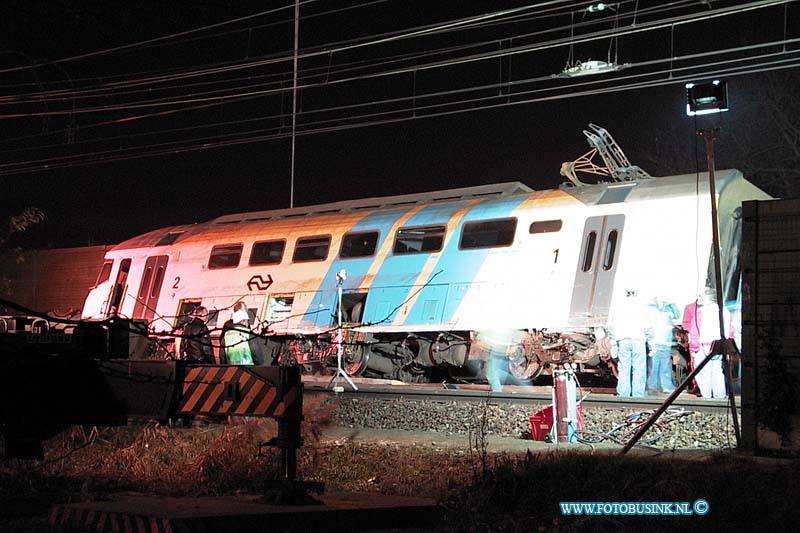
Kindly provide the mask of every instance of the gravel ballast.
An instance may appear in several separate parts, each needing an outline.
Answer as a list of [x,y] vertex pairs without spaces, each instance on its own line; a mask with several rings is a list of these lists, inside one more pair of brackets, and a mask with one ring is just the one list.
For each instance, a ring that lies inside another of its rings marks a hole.
[[[338,398],[335,402],[334,415],[339,424],[344,427],[416,431],[429,431],[446,434],[468,434],[483,426],[486,435],[510,436],[525,439],[531,439],[530,415],[548,406],[544,404],[537,406],[472,402]],[[663,448],[719,449],[735,447],[735,440],[732,421],[729,413],[710,413],[687,410],[685,415],[672,417],[666,414],[659,418],[660,429],[650,429],[642,440],[647,441],[660,433],[659,438],[647,444]],[[636,412],[630,408],[583,407],[583,414],[585,434],[580,434],[585,438],[602,438],[595,433],[609,434],[615,426],[625,426],[613,434],[618,436],[617,441],[626,441],[625,434],[630,435],[635,429],[632,424],[625,425],[626,418]]]

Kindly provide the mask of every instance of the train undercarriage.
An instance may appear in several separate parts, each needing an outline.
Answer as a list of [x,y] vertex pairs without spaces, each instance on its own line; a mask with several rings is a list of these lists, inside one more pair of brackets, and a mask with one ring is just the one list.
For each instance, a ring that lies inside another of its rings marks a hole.
[[[395,334],[362,332],[345,328],[341,344],[337,331],[324,335],[304,337],[270,337],[267,344],[267,351],[276,363],[286,365],[302,365],[307,373],[320,373],[327,369],[336,367],[340,348],[343,370],[350,375],[390,379],[414,383],[447,380],[462,381],[488,381],[493,368],[500,368],[507,381],[528,384],[543,374],[548,374],[552,368],[565,363],[575,363],[581,372],[610,376],[615,373],[609,344],[606,338],[597,338],[590,332],[556,333],[541,330],[509,331],[426,332]],[[492,361],[499,361],[500,365],[492,365]]]

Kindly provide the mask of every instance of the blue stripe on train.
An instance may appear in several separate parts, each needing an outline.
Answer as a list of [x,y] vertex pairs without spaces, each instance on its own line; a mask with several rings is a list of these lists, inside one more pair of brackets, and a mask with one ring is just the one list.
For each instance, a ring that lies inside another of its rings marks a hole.
[[[447,303],[450,284],[468,284],[472,282],[492,249],[483,249],[462,251],[458,249],[461,232],[460,228],[451,237],[427,280],[421,281],[425,285],[405,320],[409,324],[432,324],[450,321],[462,293],[450,295],[451,303]],[[420,287],[412,287],[431,254],[392,255],[390,251],[370,287],[362,322],[370,324],[391,324],[396,314]],[[365,258],[336,259],[325,275],[307,311],[309,320],[319,327],[335,326],[337,288],[336,275],[342,268],[347,271],[347,279],[343,285],[344,292],[361,287],[365,276],[374,262],[382,259],[373,256]],[[472,207],[461,221],[483,220],[508,217],[528,196],[485,200]],[[394,224],[407,213],[408,208],[372,213],[359,221],[346,232],[380,230],[378,250],[387,239],[395,239],[390,232]],[[468,203],[466,201],[446,204],[427,206],[414,215],[405,223],[404,227],[444,224]]]
[[[389,255],[378,272],[370,290],[367,298],[363,319],[363,323],[389,325],[394,320],[396,313],[403,308],[403,304],[412,295],[413,285],[431,254],[426,253],[418,254]],[[428,206],[412,216],[403,226],[408,227],[446,224],[457,212],[466,206],[467,202],[461,202]]]
[[[336,324],[337,286],[336,274],[344,268],[348,279],[343,283],[343,290],[354,289],[361,286],[365,277],[376,257],[371,256],[362,258],[336,259],[324,276],[311,303],[308,308],[309,320],[319,327],[329,327]],[[403,216],[408,213],[409,208],[399,208],[394,210],[375,212],[364,217],[346,231],[346,233],[373,230],[379,230],[379,239],[375,250],[380,249],[387,239],[393,239],[394,235],[389,234],[394,224]],[[338,255],[339,250],[331,250],[331,253]]]
[[[367,323],[390,324],[398,311],[406,311],[402,305],[419,293],[413,306],[403,321],[407,324],[436,324],[449,321],[457,306],[457,301],[463,293],[447,296],[453,284],[467,284],[472,282],[487,256],[491,253],[492,249],[459,251],[460,229],[449,240],[427,279],[421,280],[422,288],[412,286],[430,256],[425,254],[390,256],[381,268],[369,293],[363,320]],[[499,199],[487,199],[470,208],[461,221],[468,221],[508,217],[527,198],[527,196]],[[413,226],[445,223],[468,203],[458,202],[439,206],[431,206],[412,217],[405,226]],[[448,298],[454,301],[448,305]]]
[[[468,250],[459,250],[462,229],[465,222],[503,218],[509,217],[529,196],[516,197],[493,199],[482,202],[470,209],[462,219],[457,231],[443,251],[429,278],[423,283],[430,283],[422,288],[414,306],[404,321],[409,324],[435,324],[451,322],[459,303],[465,294],[465,289],[473,282],[488,256],[497,249],[488,248]],[[522,231],[518,225],[517,232]]]

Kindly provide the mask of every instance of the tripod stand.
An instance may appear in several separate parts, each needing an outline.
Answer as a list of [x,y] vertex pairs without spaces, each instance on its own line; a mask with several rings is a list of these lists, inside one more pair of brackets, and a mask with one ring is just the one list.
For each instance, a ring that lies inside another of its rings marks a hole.
[[336,392],[341,392],[345,389],[337,384],[340,376],[352,387],[355,392],[359,389],[352,380],[342,368],[342,362],[344,339],[342,324],[342,288],[343,282],[346,278],[346,271],[343,269],[336,274],[338,301],[338,320],[337,337],[338,335],[337,354],[337,369],[327,388],[332,388]]

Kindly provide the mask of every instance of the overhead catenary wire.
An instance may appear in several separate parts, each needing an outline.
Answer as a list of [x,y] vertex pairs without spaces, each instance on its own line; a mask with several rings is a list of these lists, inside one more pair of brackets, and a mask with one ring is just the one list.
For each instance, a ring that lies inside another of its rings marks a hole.
[[[197,142],[196,144],[184,146],[179,144],[149,146],[156,150],[139,153],[127,153],[136,148],[99,152],[89,155],[106,157],[90,157],[80,160],[84,155],[74,156],[77,161],[70,156],[0,165],[0,176],[22,174],[30,172],[90,164],[104,163],[194,151],[213,148],[218,148],[285,138],[287,133],[253,135],[245,138],[212,142],[208,140],[190,140],[185,143]],[[432,118],[517,105],[630,90],[657,87],[694,79],[695,74],[688,74],[684,77],[598,89],[593,89],[572,93],[535,97],[480,106],[384,119],[372,119],[352,124],[338,125],[300,131],[297,135],[306,135],[348,130],[358,128],[390,124],[426,118]],[[744,70],[722,70],[703,73],[710,76],[735,76],[800,67],[800,60],[789,64],[779,64]],[[458,102],[462,104],[491,99],[507,98],[496,96]],[[374,115],[381,116],[401,113],[395,110]],[[28,167],[11,168],[23,164],[32,165]]]
[[[563,3],[570,0],[551,0],[551,1],[487,14],[430,25],[426,25],[397,32],[392,32],[375,37],[345,41],[346,44],[329,48],[330,45],[303,54],[300,59],[305,59],[322,54],[335,53],[407,39],[425,35],[432,35],[441,30],[467,26],[475,21],[481,21],[503,16],[507,14],[542,6]],[[203,31],[208,29],[257,17],[294,7],[294,3],[287,7],[279,8],[196,29],[98,51],[92,52],[58,60],[49,61],[49,63],[57,64],[104,55],[161,41],[166,41],[175,37]],[[292,60],[292,53],[284,52],[269,60],[269,62],[283,62]],[[28,69],[32,66],[25,66],[0,69],[0,74]],[[308,4],[320,0],[307,0],[300,5]],[[263,64],[256,62],[253,66]]]
[[[322,51],[326,54],[342,52],[342,50],[331,48],[343,44],[362,43],[373,39],[399,35],[415,30],[432,27],[428,25],[375,35],[323,44],[307,48],[306,51]],[[182,69],[173,68],[159,71],[153,71],[101,77],[105,80],[118,80],[122,81],[126,78],[139,77],[146,75],[154,76],[163,73],[174,73]],[[16,84],[0,84],[1,88],[9,88],[35,85],[40,86],[49,84],[48,82],[38,83],[24,82]],[[283,51],[263,57],[265,58],[283,58],[283,61],[290,61],[291,51]],[[202,65],[204,67],[220,66],[227,63],[234,64],[240,60]],[[90,82],[97,81],[97,77],[90,78],[76,78],[75,82]],[[233,31],[246,31],[260,28],[256,26]],[[52,61],[48,61],[34,66],[46,66],[52,64]],[[459,26],[459,30],[468,29],[473,26]],[[326,14],[344,10],[344,7],[338,10],[334,10],[324,13]],[[304,16],[304,20],[322,14]],[[289,24],[291,20],[286,19],[279,24]],[[438,34],[435,30],[425,35],[434,35]],[[684,0],[680,3],[690,3],[694,0]],[[50,84],[60,85],[60,82],[50,82]],[[18,67],[24,70],[30,66]],[[220,34],[205,37],[212,38]],[[446,31],[454,31],[452,27]],[[387,0],[377,0],[381,2]],[[379,2],[370,2],[370,4]]]
[[[109,85],[110,81],[104,81],[96,86],[72,91],[67,94],[66,89],[59,89],[50,91],[28,94],[27,98],[47,97],[49,101],[53,101],[53,97],[60,95],[65,99],[69,99],[103,90],[113,90],[115,95],[120,94],[119,88],[160,82],[157,76],[152,79],[140,79],[144,72],[130,75],[131,79],[123,80],[128,76],[120,76],[120,85]],[[495,43],[497,39],[489,39],[481,42],[458,46],[441,48],[414,54],[410,54],[381,58],[376,62],[371,63],[367,60],[345,63],[338,67],[358,64],[371,67],[383,65],[397,58],[411,59],[415,56],[422,57],[457,50],[465,50],[471,48],[489,46]],[[653,14],[662,13],[677,7],[693,4],[695,0],[683,0],[676,2],[672,2],[641,11]],[[512,36],[508,39],[518,39],[522,37],[531,37],[564,30],[564,26]],[[313,76],[316,71],[327,70],[330,75],[330,67],[319,67],[315,68],[304,68],[304,72]],[[604,23],[606,19],[598,18],[593,20],[580,23],[574,26],[592,25]],[[21,97],[26,96],[17,94],[4,97],[0,96],[0,101],[6,100],[19,102]],[[288,75],[290,71],[281,71],[267,76],[274,77],[280,77]],[[90,82],[98,80],[94,77],[90,79],[73,79],[74,83]],[[164,71],[173,75],[179,72],[193,72],[179,69],[169,69]],[[100,80],[112,80],[118,78],[114,76],[103,76]],[[219,80],[214,82],[202,82],[205,83],[223,83],[227,80]],[[16,85],[0,85],[0,87],[12,88]],[[253,80],[254,76],[248,76],[242,79]],[[326,49],[326,53],[332,55],[334,51]],[[47,82],[40,82],[37,86],[47,85]],[[64,82],[51,82],[60,86]],[[46,66],[51,63],[44,63],[39,66]],[[210,67],[214,65],[204,65],[201,67]],[[470,29],[469,26],[458,29]],[[152,87],[143,90],[154,90]],[[446,31],[455,31],[451,28]],[[28,83],[20,85],[31,85]]]
[[[446,60],[400,68],[381,72],[316,83],[309,83],[298,86],[301,90],[326,86],[420,71],[503,57],[523,53],[545,50],[565,45],[570,39],[556,39],[550,41],[515,47],[500,51],[494,50],[481,54],[476,54],[452,60]],[[216,99],[227,101],[231,101],[252,96],[262,96],[274,94],[287,89],[266,89],[230,95],[199,96],[177,100],[173,99],[165,99],[115,105],[97,106],[72,110],[50,110],[37,112],[0,114],[0,119],[40,116],[64,115],[73,113],[82,114],[165,106],[177,104],[191,104],[205,102]],[[710,18],[742,13],[750,10],[763,8],[765,2],[771,5],[775,2],[781,3],[788,0],[763,0],[745,5],[728,8],[712,13],[706,13],[700,18],[697,14],[674,17],[663,21],[644,23],[637,27],[624,30],[605,30],[584,35],[578,38],[573,38],[573,42],[587,42],[604,39],[610,36],[618,36],[664,28],[679,24],[686,24]]]
[[[356,127],[395,122],[409,119],[403,117],[397,118],[396,114],[402,114],[404,109],[398,109],[381,113],[374,113],[339,119],[339,122],[349,122],[349,124],[329,125],[336,121],[321,121],[308,123],[303,125],[306,129],[303,134],[317,133],[331,131],[337,131],[343,129],[350,129]],[[492,98],[487,97],[480,99],[473,99],[446,103],[419,109],[423,118],[473,110],[488,109],[497,107],[497,105],[485,106],[475,106],[459,110],[431,113],[421,113],[429,109],[439,109],[466,104],[467,105],[483,101],[492,101]],[[105,122],[108,123],[121,123],[142,118],[161,116],[181,112],[185,110],[198,109],[208,106],[218,105],[216,101],[212,99],[203,105],[193,106],[188,106],[184,109],[173,109],[162,112],[144,114],[139,116],[125,117]],[[372,106],[385,105],[390,101],[379,101],[356,104],[349,106],[342,106],[331,108],[324,108],[304,112],[304,116],[308,116],[315,113],[329,113],[344,109],[346,107],[355,108],[361,106]],[[196,141],[202,142],[203,146],[194,149],[214,147],[214,141],[218,140],[222,141],[220,146],[228,145],[224,137],[215,137],[217,138],[184,141],[184,144]],[[474,92],[482,90],[491,86],[487,85],[437,93],[433,93],[437,96],[448,94],[455,94],[463,92]],[[253,132],[237,132],[230,135],[240,137],[248,135],[254,135],[253,143],[260,139],[264,139],[264,135],[254,136],[261,131],[257,131]],[[544,80],[546,77],[529,80],[515,80],[510,83],[515,86]],[[509,102],[515,104],[536,101],[543,101],[549,99],[547,97],[543,99],[530,99],[523,101]],[[512,93],[510,96],[517,98],[526,94],[533,94],[530,92]],[[419,101],[427,97],[427,95],[415,94],[414,99]],[[391,116],[395,115],[391,120],[380,120],[380,116]],[[614,90],[621,90],[618,88],[609,88],[598,91],[598,93]],[[282,115],[275,115],[270,117],[264,117],[263,120],[272,120]],[[580,96],[591,94],[591,92],[583,91],[575,96]],[[149,146],[133,147],[133,150],[147,149]],[[554,98],[563,98],[569,96],[561,95],[554,95]],[[544,88],[533,92],[543,93],[547,91]],[[14,162],[10,164],[18,166],[24,162]],[[251,96],[249,95],[243,95],[242,102]],[[198,129],[208,127],[208,125],[197,126]],[[158,135],[163,132],[156,131],[151,135]],[[767,46],[772,43],[766,43],[762,45],[753,45],[756,46]],[[610,81],[627,79],[626,78],[615,78]],[[632,88],[641,88],[647,85],[635,86]],[[323,125],[322,128],[313,128],[317,125]],[[130,136],[121,136],[118,138],[130,138]],[[551,91],[561,90],[564,88],[556,88]],[[280,138],[283,137],[279,134],[273,138]],[[751,69],[750,72],[756,72],[759,70]],[[663,60],[657,60],[649,63],[655,63]],[[95,160],[87,160],[88,164]],[[359,120],[366,121],[362,123],[358,123]],[[739,61],[746,61],[745,57]],[[768,68],[782,68],[776,66]],[[37,149],[37,146],[30,149],[33,150]],[[404,99],[400,98],[395,101],[400,101]],[[574,87],[580,86],[578,85],[571,85]],[[646,64],[641,63],[636,66]],[[183,128],[181,130],[185,131],[187,129]],[[142,155],[141,157],[145,157],[148,155]],[[698,67],[688,67],[691,68],[700,68]],[[649,75],[646,73],[641,76]],[[183,146],[182,150],[187,149]],[[743,6],[737,6],[738,9]],[[343,82],[348,80],[339,80]],[[92,127],[91,124],[86,127]]]
[[[498,88],[502,85],[516,87],[543,81],[552,81],[553,76],[543,76],[493,84],[441,91],[367,102],[308,110],[303,112],[304,116],[382,105],[399,103],[412,100],[421,100]],[[629,65],[628,72],[640,67],[652,66],[667,62],[673,65],[676,61],[681,62],[713,56],[729,55],[764,48],[770,48],[787,44],[800,44],[800,37],[786,41],[773,41],[738,47],[716,50],[683,56],[666,58],[641,62]],[[676,70],[702,69],[717,65],[765,59],[774,56],[797,54],[800,50],[775,52],[756,56],[748,56],[722,61],[690,65]],[[668,70],[646,72],[639,74],[603,79],[589,79],[582,83],[574,83],[569,87],[606,83],[614,83],[638,77],[655,76],[669,72]],[[271,115],[225,123],[212,123],[160,132],[155,133],[168,133],[172,131],[186,131],[192,129],[200,129],[238,123],[287,117],[289,115]],[[131,116],[94,125],[90,124],[84,128],[124,122],[131,119]],[[110,139],[129,138],[152,134],[144,133],[136,135],[114,137]],[[548,89],[553,91],[565,89],[564,86]],[[20,150],[7,150],[0,153],[8,153]],[[81,142],[90,142],[104,140],[96,139]],[[159,114],[145,115],[145,117],[158,116]],[[517,91],[516,96],[526,93]],[[402,108],[394,111],[403,111]]]
[[[200,142],[197,146],[180,146],[176,143],[144,147],[145,148],[157,148],[170,147],[160,151],[103,159],[87,159],[83,164],[115,161],[190,151],[285,138],[287,133],[277,133],[227,141],[209,142],[220,139],[220,137],[184,141],[185,143]],[[300,135],[330,132],[395,123],[421,118],[431,118],[467,112],[503,107],[505,104],[495,104],[448,111],[442,111],[412,116],[405,116],[381,120],[375,119],[384,116],[397,114],[401,111],[384,112],[358,117],[362,119],[369,118],[372,119],[361,123],[346,124],[303,130]],[[656,83],[632,84],[628,86],[584,91],[580,93],[533,98],[512,102],[505,102],[507,106],[535,102],[550,101],[572,97],[659,86],[674,83],[675,79]],[[770,67],[737,72],[731,71],[719,71],[711,74],[716,75],[741,75],[800,66],[796,63],[787,65],[774,65]],[[62,162],[73,157],[81,158],[85,156],[79,156],[53,158],[38,162],[43,164],[40,170],[73,166]],[[500,98],[497,96],[439,105],[430,107],[440,107]],[[134,147],[129,149],[113,150],[106,152],[118,154],[130,152],[142,147]],[[23,173],[17,169],[17,171],[0,170],[0,175]],[[247,132],[232,134],[227,137],[257,133],[264,133],[263,132]],[[0,169],[21,164],[21,162],[8,165],[0,165]],[[692,75],[687,75],[684,80],[692,79]],[[89,155],[103,155],[102,152]]]
[[[629,66],[628,71],[641,67],[667,63],[671,64],[668,69],[599,80],[589,79],[582,83],[574,83],[568,87],[577,87],[605,83],[614,83],[638,78],[651,77],[688,70],[708,68],[733,63],[767,59],[771,57],[800,54],[800,50],[792,51],[783,51],[759,55],[674,68],[674,63],[703,58],[735,54],[762,48],[771,48],[787,44],[800,44],[800,37],[783,41],[772,41],[745,46],[705,52],[683,56],[665,58],[637,63]],[[465,88],[414,95],[332,107],[307,110],[301,114],[305,117],[327,113],[332,113],[360,108],[411,102],[411,106],[415,107],[417,101],[473,92],[492,90],[504,86],[515,88],[533,83],[553,80],[551,75],[545,76]],[[281,120],[291,115],[279,114],[226,122],[220,122],[153,132],[85,140],[73,143],[79,145],[114,140],[126,139],[202,129],[268,120]],[[61,145],[55,144],[29,148],[0,151],[5,154],[44,148],[53,148]],[[408,112],[412,107],[393,109],[390,113]],[[508,95],[517,97],[530,92],[518,92]],[[564,87],[537,90],[542,91],[550,90],[555,91],[565,89]],[[321,124],[319,122],[304,122],[304,126]],[[457,101],[439,105],[457,105],[463,101]],[[111,121],[97,125],[114,124],[118,121]],[[348,118],[359,119],[356,115]],[[124,122],[128,119],[119,119]]]
[[[87,90],[94,92],[101,90],[113,91],[118,94],[119,89],[123,88],[181,80],[190,77],[200,77],[214,75],[232,71],[292,61],[292,54],[282,53],[268,56],[249,62],[235,61],[227,64],[208,65],[204,68],[196,68],[188,70],[178,70],[165,75],[104,84],[101,88],[85,89],[71,93],[66,93],[66,88],[38,95],[40,97],[46,97],[51,101],[53,96],[61,96],[65,99],[86,94]],[[539,31],[515,35],[507,38],[512,39],[528,38],[562,31],[567,27],[563,26]],[[472,48],[490,46],[497,42],[497,38],[452,48],[449,50],[466,50]],[[674,7],[692,3],[688,0],[680,2],[675,2],[653,9],[652,14],[665,12]],[[359,62],[364,69],[387,64],[382,57],[377,63],[371,63],[363,60]],[[12,95],[5,97],[5,101],[16,103],[25,103],[21,95]],[[320,54],[307,49],[299,55],[299,59],[308,59]],[[613,17],[606,18],[600,18],[580,24],[589,25],[602,24]],[[346,48],[325,48],[323,55],[344,52]],[[430,52],[426,51],[419,53],[419,57],[425,57],[432,54],[441,53],[449,49],[438,49]],[[603,33],[596,37],[588,40],[603,39],[615,33],[614,29]],[[273,76],[284,76],[292,73],[291,71],[281,71]],[[565,42],[570,42],[574,37],[561,39]],[[313,76],[314,68],[307,71]],[[29,98],[38,97],[34,92]],[[420,68],[426,65],[414,65]],[[4,101],[4,97],[0,97],[0,102]],[[353,68],[344,72],[352,72]],[[362,44],[375,44],[371,42]],[[447,26],[450,30],[454,28]],[[319,67],[320,70],[326,67]]]
[[[148,44],[165,41],[179,37],[212,29],[219,27],[252,19],[294,8],[294,3],[277,8],[264,11],[230,20],[172,34],[158,37],[137,42],[64,58],[51,61],[53,63],[61,64],[77,61],[139,47]],[[30,66],[0,69],[0,74],[28,69]],[[321,0],[305,0],[302,4],[308,4],[320,1]]]

